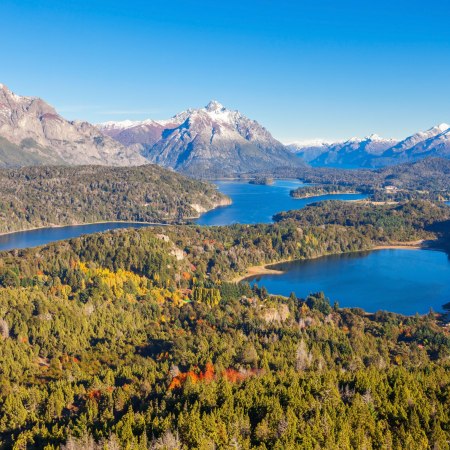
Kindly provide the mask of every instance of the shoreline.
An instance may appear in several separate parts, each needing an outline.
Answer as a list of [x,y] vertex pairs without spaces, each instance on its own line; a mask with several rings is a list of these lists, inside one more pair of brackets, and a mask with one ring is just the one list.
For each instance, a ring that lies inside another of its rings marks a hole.
[[285,271],[273,269],[269,268],[273,265],[296,261],[307,261],[333,255],[339,255],[348,253],[369,252],[373,251],[394,249],[399,250],[440,250],[437,248],[435,249],[427,245],[425,240],[417,240],[419,241],[414,241],[402,243],[394,243],[386,245],[372,247],[372,248],[364,250],[358,250],[354,252],[350,252],[333,254],[325,254],[313,258],[303,259],[290,259],[277,261],[247,268],[245,274],[234,277],[231,281],[237,283],[241,282],[250,277],[262,275],[281,275],[285,273]]
[[[124,220],[103,220],[91,222],[80,222],[68,224],[59,224],[61,225],[51,224],[17,230],[14,231],[0,232],[0,237],[18,233],[48,229],[71,227],[87,226],[92,225],[112,223],[121,223],[154,226],[163,226],[176,225],[176,219],[171,219],[163,223],[159,222],[155,222]],[[230,206],[232,202],[231,198],[227,197],[219,202],[214,204],[212,208],[201,212],[197,211],[198,215],[186,217],[182,219],[188,225],[190,221],[194,221],[200,218],[204,214],[219,208],[226,206]]]
[[171,223],[166,223],[148,222],[140,221],[142,222],[134,221],[106,220],[108,221],[102,221],[88,222],[78,223],[59,225],[53,225],[51,224],[43,226],[28,228],[15,231],[1,232],[0,237],[18,233],[24,233],[34,231],[49,229],[54,229],[72,227],[79,227],[84,226],[106,224],[111,223],[111,224],[115,223],[134,224],[138,225],[159,226],[168,226],[173,224]]
[[[346,191],[342,192],[329,192],[310,194],[302,196],[297,196],[291,195],[292,198],[298,200],[313,198],[317,197],[321,197],[329,195],[365,195],[364,193],[355,191]],[[363,201],[361,200],[347,200],[350,201]]]
[[294,260],[286,260],[284,261],[280,261],[266,264],[258,266],[252,266],[246,269],[246,273],[242,275],[235,277],[232,282],[238,283],[252,276],[265,275],[273,274],[274,275],[280,275],[284,273],[284,271],[272,269],[268,267],[275,264],[280,264],[284,262],[289,262]]

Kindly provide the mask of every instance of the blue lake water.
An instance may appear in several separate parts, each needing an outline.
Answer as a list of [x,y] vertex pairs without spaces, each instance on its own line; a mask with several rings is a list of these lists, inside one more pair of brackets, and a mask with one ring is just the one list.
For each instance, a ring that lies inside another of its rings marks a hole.
[[386,249],[369,252],[329,256],[313,260],[284,263],[271,266],[271,268],[285,271],[280,275],[265,275],[248,278],[247,281],[266,287],[270,293],[288,296],[292,291],[301,299],[311,293],[323,291],[332,303],[338,300],[340,307],[359,307],[369,312],[384,310],[410,315],[427,313],[431,307],[436,311],[442,311],[442,305],[450,301],[450,260],[445,252],[422,250]]
[[294,180],[277,180],[271,185],[254,185],[244,181],[219,181],[215,182],[221,192],[232,198],[233,204],[228,206],[215,209],[202,215],[196,222],[201,225],[228,225],[237,223],[244,224],[269,223],[272,222],[272,216],[279,212],[302,208],[309,204],[319,201],[326,200],[359,200],[367,197],[363,194],[348,194],[328,195],[315,197],[304,199],[296,199],[290,196],[290,191],[304,185],[302,182]]
[[[304,200],[293,199],[289,194],[291,190],[303,185],[300,181],[293,180],[277,180],[273,185],[267,186],[252,185],[247,182],[231,181],[220,181],[216,182],[220,191],[232,198],[233,204],[225,207],[218,208],[203,215],[196,222],[202,225],[227,225],[235,223],[251,224],[258,223],[267,223],[272,221],[272,217],[275,213],[291,209],[299,209],[313,202],[328,199],[338,199],[351,200],[363,198],[366,196],[356,194],[314,197]],[[151,225],[139,223],[110,222],[94,224],[74,226],[45,228],[21,232],[0,236],[0,250],[6,250],[39,246],[52,242],[77,237],[84,234],[89,234],[113,229],[134,227],[139,228]]]
[[[364,254],[360,253],[327,257],[309,261],[287,263],[280,266],[286,272],[282,275],[266,275],[258,278],[258,283],[267,287],[271,293],[288,295],[293,291],[301,298],[312,292],[324,291],[333,303],[336,299],[341,306],[360,307],[368,311],[374,311],[382,309],[406,314],[425,313],[432,307],[438,311],[444,303],[450,302],[450,263],[445,253],[428,251],[398,250],[382,250]],[[365,198],[365,195],[355,194],[330,195],[305,199],[293,199],[289,194],[292,189],[302,186],[301,182],[294,180],[277,180],[272,186],[254,185],[238,181],[220,181],[216,183],[220,191],[232,198],[234,204],[208,212],[198,219],[197,223],[203,225],[227,225],[235,223],[271,223],[273,214],[293,209],[300,209],[311,203],[327,199],[354,200]],[[33,247],[79,236],[113,229],[134,227],[138,228],[152,225],[139,223],[110,222],[104,223],[33,230],[0,236],[0,250]]]

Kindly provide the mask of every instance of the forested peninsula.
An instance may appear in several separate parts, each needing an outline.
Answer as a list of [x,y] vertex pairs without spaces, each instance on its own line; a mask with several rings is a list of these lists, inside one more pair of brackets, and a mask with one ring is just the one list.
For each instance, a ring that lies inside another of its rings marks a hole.
[[6,170],[0,170],[0,233],[29,229],[39,227],[69,225],[109,221],[125,221],[165,223],[187,220],[220,205],[230,204],[230,200],[222,194],[211,184],[191,179],[155,165],[148,165],[136,167],[113,167],[91,166],[69,167],[30,167]]
[[415,200],[450,201],[450,160],[442,158],[427,158],[416,162],[401,164],[376,170],[358,169],[342,169],[302,167],[291,167],[279,168],[267,173],[248,174],[241,177],[272,176],[276,178],[297,178],[314,186],[299,187],[290,194],[294,197],[301,198],[307,197],[312,194],[321,195],[334,191],[338,193],[347,192],[359,192],[368,194],[370,200],[377,201],[398,201]]

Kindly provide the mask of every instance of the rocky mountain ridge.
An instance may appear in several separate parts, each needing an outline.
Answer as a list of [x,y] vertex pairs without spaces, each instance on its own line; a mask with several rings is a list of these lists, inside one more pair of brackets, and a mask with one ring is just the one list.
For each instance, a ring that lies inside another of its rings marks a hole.
[[46,164],[59,165],[63,164],[74,165],[89,164],[122,166],[141,165],[147,162],[136,149],[126,147],[100,132],[96,127],[85,121],[68,121],[58,114],[55,109],[40,98],[20,96],[14,93],[4,85],[0,83],[0,167],[9,167]]
[[299,164],[299,160],[292,155],[281,142],[277,141],[269,132],[257,122],[246,117],[238,111],[229,110],[217,101],[211,101],[203,108],[186,110],[167,120],[162,121],[148,120],[137,122],[108,122],[98,125],[101,131],[128,146],[141,146],[141,153],[151,162],[196,176],[229,175],[272,167]]

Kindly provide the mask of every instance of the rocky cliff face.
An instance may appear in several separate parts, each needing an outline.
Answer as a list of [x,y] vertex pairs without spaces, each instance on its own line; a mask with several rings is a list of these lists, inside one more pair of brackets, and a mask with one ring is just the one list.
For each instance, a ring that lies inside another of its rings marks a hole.
[[78,165],[85,164],[126,166],[143,164],[147,162],[136,149],[128,148],[102,133],[94,126],[86,122],[74,121],[69,121],[60,116],[55,109],[39,98],[19,96],[10,91],[6,86],[0,84],[0,167],[42,164],[63,164]]
[[166,121],[120,122],[109,122],[99,125],[100,130],[125,145],[140,145],[144,156],[149,160],[163,166],[196,176],[230,175],[282,166],[299,165],[299,160],[257,122],[246,117],[238,111],[231,111],[216,101],[212,101],[204,108],[187,110]]

